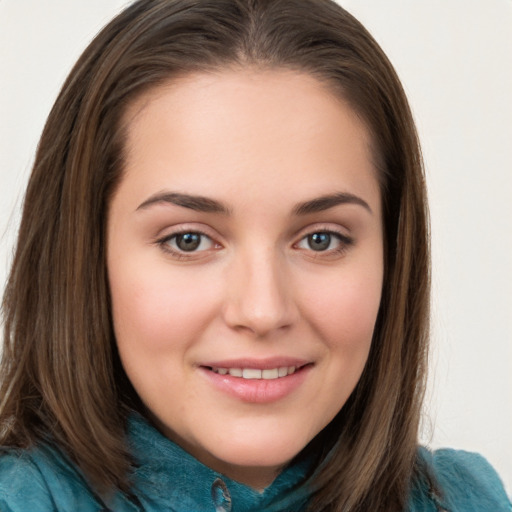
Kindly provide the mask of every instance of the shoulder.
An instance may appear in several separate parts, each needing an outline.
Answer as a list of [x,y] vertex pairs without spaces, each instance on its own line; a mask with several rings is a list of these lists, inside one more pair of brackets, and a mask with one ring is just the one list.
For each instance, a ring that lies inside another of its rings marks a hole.
[[8,512],[20,512],[23,510],[46,510],[50,511],[55,509],[52,503],[51,497],[42,475],[36,466],[30,459],[26,451],[9,449],[9,450],[2,449],[0,456],[0,510]]
[[494,469],[485,458],[478,454],[460,450],[442,449],[430,452],[425,449],[420,449],[420,456],[424,458],[430,468],[441,494],[440,505],[451,511],[478,512],[486,510],[497,512],[512,512],[512,505],[506,493],[502,482]]
[[42,512],[53,512],[75,510],[98,512],[102,507],[72,464],[56,450],[45,446],[25,450],[9,448],[0,448],[0,511],[5,512],[24,512],[28,510]]

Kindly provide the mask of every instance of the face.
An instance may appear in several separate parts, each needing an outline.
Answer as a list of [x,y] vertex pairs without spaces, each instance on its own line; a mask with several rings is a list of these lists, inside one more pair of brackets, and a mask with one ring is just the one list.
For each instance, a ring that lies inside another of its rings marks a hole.
[[124,369],[158,428],[209,467],[254,487],[263,487],[334,418],[356,386],[367,359],[380,302],[383,273],[383,242],[380,192],[369,148],[368,131],[350,108],[313,77],[293,72],[239,70],[189,76],[151,91],[131,106],[125,117],[128,128],[125,172],[111,203],[108,221],[108,268],[116,340]]

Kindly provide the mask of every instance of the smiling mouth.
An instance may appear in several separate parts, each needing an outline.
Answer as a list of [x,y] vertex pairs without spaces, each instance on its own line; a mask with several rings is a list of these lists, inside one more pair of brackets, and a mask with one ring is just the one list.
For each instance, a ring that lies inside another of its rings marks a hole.
[[283,366],[267,369],[245,368],[233,368],[211,367],[205,367],[214,373],[221,375],[227,375],[238,378],[249,380],[273,380],[283,378],[293,374],[299,371],[306,366],[309,366],[309,364],[301,366]]
[[276,358],[257,361],[249,359],[214,361],[199,366],[203,374],[216,389],[236,399],[246,403],[261,404],[271,403],[283,399],[296,391],[304,383],[315,363],[293,358]]

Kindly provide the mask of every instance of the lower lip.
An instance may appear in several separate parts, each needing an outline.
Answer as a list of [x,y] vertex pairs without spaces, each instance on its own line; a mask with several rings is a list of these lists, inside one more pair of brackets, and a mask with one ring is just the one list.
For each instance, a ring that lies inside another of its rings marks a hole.
[[201,371],[218,390],[242,401],[250,403],[271,403],[282,399],[291,394],[299,388],[306,378],[309,372],[312,368],[312,365],[306,365],[290,375],[275,379],[245,379],[228,375],[220,375],[205,367],[200,367]]

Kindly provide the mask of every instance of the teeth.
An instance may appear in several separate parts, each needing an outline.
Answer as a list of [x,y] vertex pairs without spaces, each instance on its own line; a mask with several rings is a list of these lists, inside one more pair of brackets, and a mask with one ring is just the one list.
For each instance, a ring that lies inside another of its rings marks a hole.
[[279,377],[279,369],[277,368],[273,369],[266,369],[262,371],[262,378],[270,380],[271,379],[275,379]]
[[247,379],[256,379],[271,380],[284,377],[293,374],[298,369],[294,366],[287,367],[282,367],[270,369],[263,369],[265,370],[250,368],[212,368],[212,371],[221,375],[228,375],[235,377]]
[[278,368],[278,377],[283,377],[288,375],[288,367],[282,367]]
[[245,379],[261,379],[262,375],[262,370],[256,369],[243,369],[242,377]]

